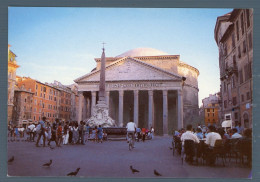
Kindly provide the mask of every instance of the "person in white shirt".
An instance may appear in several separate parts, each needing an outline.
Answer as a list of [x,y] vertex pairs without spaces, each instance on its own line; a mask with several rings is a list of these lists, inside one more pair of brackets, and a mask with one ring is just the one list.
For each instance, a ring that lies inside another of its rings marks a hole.
[[220,134],[215,132],[216,130],[215,126],[211,125],[207,128],[209,129],[209,133],[207,134],[205,143],[211,147],[214,147],[215,145],[215,141],[219,139],[222,139],[220,135]]
[[28,126],[29,130],[30,137],[30,141],[34,141],[34,132],[35,126],[32,122],[32,124]]
[[135,123],[133,121],[129,121],[131,122],[128,122],[126,126],[127,130],[127,140],[128,142],[128,138],[131,136],[129,135],[132,135],[133,146],[134,147],[135,136],[136,128],[137,128]]
[[186,132],[182,134],[181,138],[182,144],[183,145],[184,145],[184,141],[187,140],[192,140],[196,143],[199,143],[199,140],[197,136],[192,131],[192,125],[190,124],[188,124],[186,128]]

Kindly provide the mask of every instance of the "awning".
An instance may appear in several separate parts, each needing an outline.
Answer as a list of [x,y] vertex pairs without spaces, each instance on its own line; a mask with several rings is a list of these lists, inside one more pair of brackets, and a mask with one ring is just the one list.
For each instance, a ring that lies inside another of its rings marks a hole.
[[232,122],[230,121],[232,120],[227,120],[222,122],[222,127],[231,127]]

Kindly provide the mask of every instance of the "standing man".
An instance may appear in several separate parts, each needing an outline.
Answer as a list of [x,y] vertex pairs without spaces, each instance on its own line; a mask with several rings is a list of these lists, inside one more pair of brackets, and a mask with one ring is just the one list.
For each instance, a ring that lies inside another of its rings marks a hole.
[[41,126],[40,132],[38,136],[37,142],[36,143],[36,147],[40,147],[39,146],[38,144],[41,137],[42,135],[43,137],[43,147],[45,147],[45,142],[46,138],[45,133],[45,127],[46,117],[43,116],[41,121],[39,123]]
[[32,122],[32,124],[28,126],[29,130],[30,137],[30,141],[34,141],[34,138],[33,140],[34,136],[33,138],[34,133],[34,130],[35,126]]
[[134,147],[135,140],[135,136],[136,128],[137,128],[135,123],[133,121],[129,121],[131,122],[128,122],[126,126],[127,130],[127,138],[131,137],[129,136],[132,135],[133,146]]

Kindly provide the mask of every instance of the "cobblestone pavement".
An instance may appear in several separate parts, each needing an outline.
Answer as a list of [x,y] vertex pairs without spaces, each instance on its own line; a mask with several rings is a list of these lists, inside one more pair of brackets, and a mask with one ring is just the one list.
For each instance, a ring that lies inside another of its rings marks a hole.
[[[126,177],[130,178],[141,177],[156,177],[153,172],[155,169],[162,174],[162,177],[181,178],[187,178],[191,177],[196,178],[248,178],[251,169],[238,164],[233,160],[224,167],[223,167],[220,158],[217,162],[216,166],[212,167],[203,165],[195,166],[185,163],[182,165],[180,156],[178,155],[173,156],[172,152],[169,148],[171,145],[171,137],[156,137],[152,140],[141,142],[136,142],[136,147],[133,151],[129,151],[127,141],[108,141],[101,143],[87,142],[86,145],[68,145],[51,149],[48,147],[35,147],[35,142],[8,142],[8,159],[14,156],[15,160],[10,164],[8,166],[8,176],[66,176],[67,173],[74,171],[79,167],[81,168],[77,176],[92,177],[110,177],[121,178]],[[51,158],[54,161],[50,167],[41,167],[44,163],[48,162]],[[130,165],[139,170],[139,173],[131,174]],[[54,142],[51,143],[54,147]]]

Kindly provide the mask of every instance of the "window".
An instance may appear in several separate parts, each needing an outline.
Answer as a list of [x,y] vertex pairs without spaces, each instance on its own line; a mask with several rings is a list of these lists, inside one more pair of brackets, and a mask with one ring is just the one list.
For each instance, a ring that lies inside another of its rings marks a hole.
[[238,113],[236,111],[234,115],[236,120],[237,118],[238,120]]
[[244,95],[242,93],[241,97],[241,101],[244,102]]
[[42,105],[42,108],[44,108],[44,102]]
[[241,25],[242,35],[244,34],[244,19],[243,14],[242,12],[240,17],[241,21]]
[[236,55],[233,55],[233,67],[236,68],[237,67],[236,60]]
[[225,42],[224,47],[224,56],[227,56],[227,46]]
[[239,22],[237,20],[236,25],[236,29],[237,41],[239,40]]
[[43,88],[41,85],[41,90],[42,92]]
[[243,80],[243,73],[242,68],[239,72],[240,78],[240,83],[241,85],[244,81]]
[[25,104],[26,102],[26,97],[25,99]]
[[235,85],[236,81],[235,83],[235,77],[233,75],[231,79],[231,84],[232,88],[235,88],[236,84]]
[[243,51],[245,54],[246,50],[246,41],[244,39],[243,44]]
[[247,63],[244,67],[245,79],[246,82],[249,78],[249,72],[248,65]]
[[241,55],[241,49],[239,44],[238,49],[238,56],[240,59]]
[[224,103],[224,108],[227,108],[227,100],[225,100]]
[[212,111],[214,114],[214,109]]
[[40,93],[40,97],[42,97],[42,93]]
[[249,44],[249,49],[251,50],[253,46],[252,37],[252,32],[250,32],[248,36]]
[[251,61],[248,65],[248,69],[249,73],[247,74],[249,74],[249,78],[252,78],[252,63]]
[[233,97],[233,106],[237,105],[237,101],[236,97]]
[[213,112],[213,116],[214,118],[214,114]]
[[249,13],[249,9],[246,9],[246,15],[247,23],[247,27],[250,27],[250,18],[249,15],[250,17]]
[[44,93],[44,97],[45,99],[45,95]]
[[227,89],[226,86],[226,82],[224,82],[224,91],[225,93]]
[[45,88],[44,86],[43,91],[46,92],[46,87]]
[[247,100],[251,99],[250,98],[250,92],[247,92]]
[[37,92],[35,92],[35,96],[37,96]]
[[36,83],[36,91],[38,89],[38,85]]
[[232,33],[232,48],[235,48],[235,35],[236,34]]

